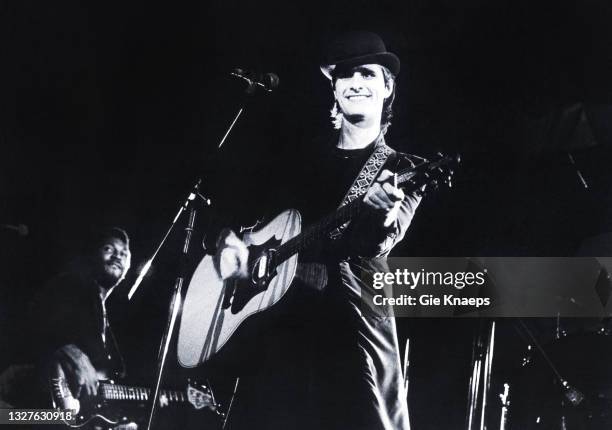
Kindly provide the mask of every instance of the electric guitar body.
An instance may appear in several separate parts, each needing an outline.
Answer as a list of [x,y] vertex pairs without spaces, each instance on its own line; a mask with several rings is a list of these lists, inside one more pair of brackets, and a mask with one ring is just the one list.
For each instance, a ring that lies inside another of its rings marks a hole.
[[[149,408],[149,399],[153,396],[150,388],[123,385],[109,379],[107,375],[102,372],[98,372],[98,393],[94,396],[81,395],[80,399],[76,398],[71,391],[62,368],[58,364],[52,371],[49,380],[51,395],[51,401],[54,408],[64,411],[69,410],[73,412],[71,421],[64,420],[64,424],[69,428],[88,429],[111,428],[120,425],[126,425],[131,422],[139,422],[144,425],[144,419]],[[160,390],[159,403],[160,408],[172,406],[186,406],[190,409],[211,411],[215,417],[224,417],[221,407],[216,401],[211,389],[206,386],[189,381],[185,390]]]

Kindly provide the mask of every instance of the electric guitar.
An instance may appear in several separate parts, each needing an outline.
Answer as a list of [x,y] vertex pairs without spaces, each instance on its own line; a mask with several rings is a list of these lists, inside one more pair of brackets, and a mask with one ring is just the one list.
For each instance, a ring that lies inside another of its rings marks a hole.
[[[246,232],[242,239],[249,249],[248,266],[249,278],[222,280],[215,256],[206,255],[196,268],[188,287],[184,302],[178,340],[178,360],[181,365],[188,368],[204,363],[220,350],[243,321],[250,316],[267,309],[279,301],[289,288],[296,272],[298,253],[318,241],[329,239],[332,232],[358,215],[364,207],[361,196],[322,219],[317,223],[301,232],[301,217],[298,211],[291,209],[285,211],[259,230]],[[450,157],[439,154],[431,160],[397,173],[397,184],[407,192],[421,193],[424,186],[436,188],[440,182],[449,185],[453,172],[450,167],[458,163],[460,157]]]
[[[64,421],[65,425],[72,428],[103,426],[114,426],[135,421],[134,417],[128,417],[124,410],[134,406],[143,408],[147,403],[153,392],[148,388],[116,384],[113,380],[106,379],[106,375],[99,373],[99,382],[97,396],[85,396],[80,399],[74,397],[65,378],[63,370],[59,366],[53,378],[50,378],[50,384],[53,407],[62,410],[73,410],[74,421]],[[159,407],[165,407],[173,405],[188,406],[196,410],[209,410],[222,417],[221,406],[217,403],[211,390],[203,385],[194,384],[189,381],[185,391],[169,390],[160,390],[159,401]]]

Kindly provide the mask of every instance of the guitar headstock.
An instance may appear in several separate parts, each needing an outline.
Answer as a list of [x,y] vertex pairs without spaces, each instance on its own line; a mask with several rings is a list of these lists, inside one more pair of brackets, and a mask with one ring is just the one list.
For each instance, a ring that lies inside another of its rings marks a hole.
[[411,168],[403,170],[397,174],[398,185],[406,192],[414,192],[421,196],[425,195],[430,188],[434,190],[439,189],[441,185],[451,188],[454,171],[461,161],[460,155],[450,156],[439,152],[430,159]]

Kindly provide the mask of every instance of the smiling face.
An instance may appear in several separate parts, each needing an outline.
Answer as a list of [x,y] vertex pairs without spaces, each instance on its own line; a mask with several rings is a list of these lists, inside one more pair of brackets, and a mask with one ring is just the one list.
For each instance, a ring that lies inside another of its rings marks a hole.
[[94,256],[96,267],[95,273],[98,284],[105,288],[111,288],[117,285],[125,276],[130,266],[131,255],[128,244],[118,238],[110,237],[104,240]]
[[334,75],[334,94],[341,112],[348,121],[356,125],[362,124],[368,126],[380,124],[381,117],[384,101],[392,94],[393,80],[386,81],[383,72],[382,66],[375,64],[365,64],[343,71],[337,71]]

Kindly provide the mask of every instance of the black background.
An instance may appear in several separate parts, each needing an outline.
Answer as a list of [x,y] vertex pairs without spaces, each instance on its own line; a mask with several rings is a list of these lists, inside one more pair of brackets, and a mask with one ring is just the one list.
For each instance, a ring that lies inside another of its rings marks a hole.
[[[423,204],[405,241],[395,249],[395,255],[574,255],[584,238],[610,231],[610,109],[605,106],[612,102],[612,12],[605,1],[373,1],[356,0],[349,2],[191,2],[157,5],[142,1],[90,4],[81,2],[5,1],[0,4],[0,224],[27,224],[30,234],[22,239],[9,230],[1,230],[3,333],[10,333],[27,299],[45,280],[61,270],[78,253],[91,229],[103,225],[121,225],[130,233],[134,268],[150,255],[196,178],[204,178],[203,190],[219,206],[243,207],[238,219],[248,225],[260,215],[273,190],[269,184],[283,185],[275,167],[295,162],[296,147],[329,129],[328,112],[332,102],[329,84],[317,70],[322,50],[329,39],[343,30],[366,29],[378,32],[403,63],[398,78],[394,120],[387,139],[397,149],[427,155],[439,150],[462,153],[463,161],[453,191],[441,191]],[[399,321],[401,331],[413,333],[413,375],[411,407],[418,428],[446,428],[443,421],[459,423],[465,398],[471,341],[471,324]],[[173,273],[180,235],[174,235],[128,312],[147,329],[151,347],[135,348],[134,359],[151,362]],[[591,188],[585,191],[563,148],[564,137],[552,139],[549,125],[558,108],[576,102],[588,103],[597,146],[585,141],[571,153]],[[278,73],[281,86],[272,94],[258,94],[251,102],[220,155],[210,156],[240,103],[243,83],[228,76],[233,67]],[[117,296],[124,295],[134,275],[134,270]],[[445,396],[434,391],[441,383],[449,387]],[[445,406],[449,414],[435,413]]]

